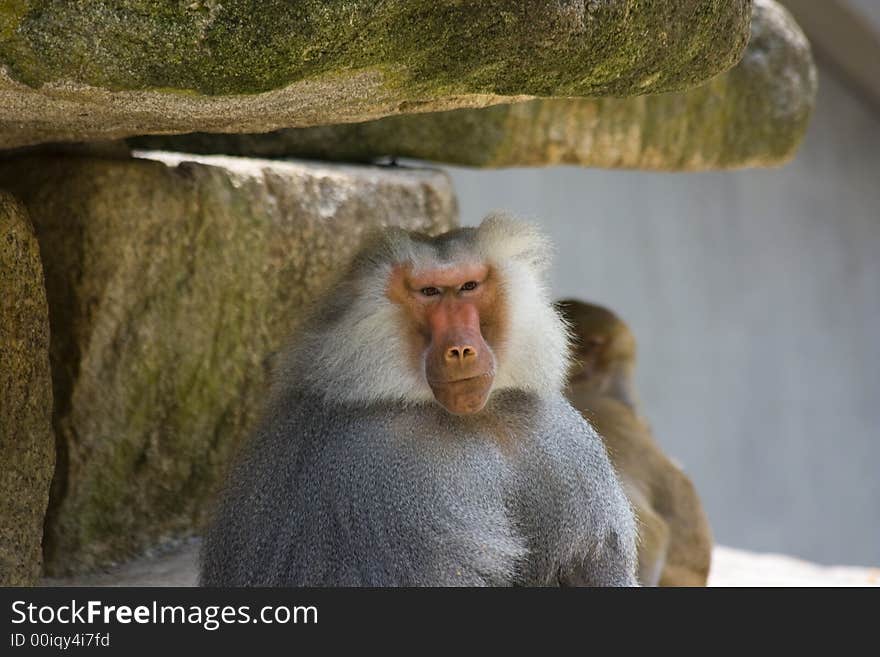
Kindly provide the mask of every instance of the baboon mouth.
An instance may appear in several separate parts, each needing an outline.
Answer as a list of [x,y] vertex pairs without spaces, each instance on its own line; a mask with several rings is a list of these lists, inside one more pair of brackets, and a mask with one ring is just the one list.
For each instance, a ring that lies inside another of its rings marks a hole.
[[495,372],[491,370],[475,376],[449,380],[428,380],[429,385],[433,387],[436,386],[445,386],[468,383],[469,382],[476,382],[485,379],[493,379],[495,375]]
[[494,376],[494,369],[479,375],[449,381],[437,382],[429,382],[435,398],[448,412],[458,415],[468,415],[481,411],[487,402],[492,387]]

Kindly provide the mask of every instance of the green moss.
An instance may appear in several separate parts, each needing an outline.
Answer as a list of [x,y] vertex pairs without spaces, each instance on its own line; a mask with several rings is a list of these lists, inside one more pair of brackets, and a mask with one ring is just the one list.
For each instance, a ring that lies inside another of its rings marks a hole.
[[41,564],[40,549],[44,518],[55,461],[55,442],[51,424],[52,394],[49,360],[49,323],[43,271],[37,237],[26,210],[16,197],[0,189],[0,501],[0,586],[31,586],[39,577]]
[[27,0],[7,0],[0,5],[0,39],[4,41],[11,40],[14,36],[15,30],[27,13],[28,9],[28,4]]
[[[190,89],[207,95],[254,93],[280,88],[300,80],[367,68],[389,72],[389,85],[406,88],[413,98],[444,94],[471,93],[554,95],[624,95],[692,86],[736,63],[744,45],[749,21],[750,0],[692,0],[682,3],[658,3],[639,0],[591,5],[578,2],[475,0],[455,2],[392,0],[388,2],[327,0],[239,0],[194,2],[131,0],[96,0],[86,3],[37,1],[7,3],[0,24],[6,37],[0,45],[0,58],[19,80],[33,86],[63,78],[110,89]],[[659,72],[656,83],[647,90],[640,83]]]
[[132,140],[136,146],[190,152],[269,156],[289,156],[348,161],[367,161],[389,155],[480,167],[531,166],[559,164],[686,171],[779,165],[791,159],[803,138],[815,100],[815,70],[808,44],[792,18],[773,2],[761,2],[755,6],[752,39],[740,64],[695,89],[627,98],[551,98],[485,108],[390,116],[370,122],[283,130],[265,134],[200,134],[144,137]]

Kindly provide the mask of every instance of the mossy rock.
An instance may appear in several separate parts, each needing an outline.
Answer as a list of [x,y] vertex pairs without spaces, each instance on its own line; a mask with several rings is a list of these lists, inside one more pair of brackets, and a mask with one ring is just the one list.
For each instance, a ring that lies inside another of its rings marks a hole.
[[209,153],[221,152],[268,156],[296,156],[329,160],[368,161],[385,156],[414,158],[478,167],[569,165],[675,171],[691,171],[779,165],[793,157],[805,133],[816,97],[816,70],[806,38],[788,12],[771,0],[755,0],[750,43],[741,62],[734,68],[689,91],[625,98],[542,99],[481,109],[463,109],[444,112],[394,116],[364,123],[283,130],[266,134],[197,134],[166,137],[158,136],[132,139],[136,146]]
[[55,441],[52,426],[53,399],[49,360],[49,316],[38,242],[24,206],[8,193],[0,190],[0,501],[0,586],[22,586],[34,584],[41,573],[43,525],[55,461]]
[[367,120],[390,114],[481,106],[531,96],[625,96],[691,88],[736,64],[748,39],[751,0],[679,0],[670,3],[639,0],[458,0],[391,0],[379,3],[374,0],[194,0],[97,0],[67,3],[50,0],[14,0],[0,9],[0,96],[0,148],[51,141],[109,139],[136,134],[202,131],[255,132],[291,127]]
[[53,575],[89,570],[132,555],[158,542],[194,531],[204,519],[232,451],[258,413],[275,353],[300,321],[305,306],[329,286],[372,228],[389,224],[436,233],[457,224],[457,205],[447,175],[429,170],[268,162],[238,158],[205,158],[201,163],[139,159],[34,155],[0,162],[0,186],[9,186],[28,208],[40,236],[52,326],[52,366],[55,383],[59,462],[46,528],[46,570]]

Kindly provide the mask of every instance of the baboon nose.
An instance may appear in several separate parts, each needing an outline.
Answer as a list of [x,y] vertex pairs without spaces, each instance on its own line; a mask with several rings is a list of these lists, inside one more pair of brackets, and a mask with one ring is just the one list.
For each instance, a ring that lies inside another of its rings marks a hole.
[[456,362],[463,363],[468,360],[476,358],[477,352],[475,348],[469,345],[458,345],[447,348],[445,354],[445,360],[448,362]]

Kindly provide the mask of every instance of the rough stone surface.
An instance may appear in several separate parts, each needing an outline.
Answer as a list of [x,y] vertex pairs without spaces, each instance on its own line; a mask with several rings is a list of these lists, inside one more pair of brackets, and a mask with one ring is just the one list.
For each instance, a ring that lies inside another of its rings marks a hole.
[[24,207],[6,192],[0,191],[0,501],[0,586],[20,586],[33,584],[41,573],[43,524],[55,460],[55,442],[51,424],[52,392],[49,359],[49,318],[39,249],[34,231]]
[[368,120],[395,113],[475,107],[527,96],[624,96],[692,87],[733,66],[740,58],[748,36],[751,0],[684,0],[650,3],[639,0],[466,0],[455,2],[412,0],[329,2],[325,0],[200,0],[188,2],[14,0],[0,9],[0,74],[0,148],[50,141],[108,139],[147,133],[207,131],[258,132],[290,127]]
[[446,174],[427,170],[270,162],[237,158],[203,158],[196,164],[181,156],[153,155],[163,161],[63,156],[30,156],[0,162],[0,186],[8,186],[27,205],[41,240],[51,321],[59,458],[46,531],[46,569],[49,574],[83,571],[125,557],[166,538],[187,533],[199,525],[234,445],[248,429],[262,400],[273,353],[296,326],[304,306],[327,287],[373,227],[391,224],[436,233],[457,223],[457,205]]
[[270,156],[292,155],[328,160],[368,161],[383,156],[407,157],[480,167],[537,166],[567,164],[602,167],[686,171],[779,165],[793,157],[805,133],[816,95],[817,77],[808,42],[788,12],[771,0],[755,0],[751,40],[742,61],[732,70],[691,91],[626,98],[543,99],[479,109],[465,109],[436,113],[393,116],[365,123],[282,130],[265,135],[203,134],[135,139],[136,144],[195,152],[220,152]]
[[[880,568],[841,566],[827,567],[784,555],[756,553],[717,545],[713,551],[712,566],[708,586],[738,586],[742,587],[777,586],[798,587],[839,586],[880,587]],[[44,579],[41,584],[45,586],[172,586],[189,587],[197,584],[199,542],[194,540],[184,544],[172,546],[161,552],[140,557],[116,568],[80,577]]]

